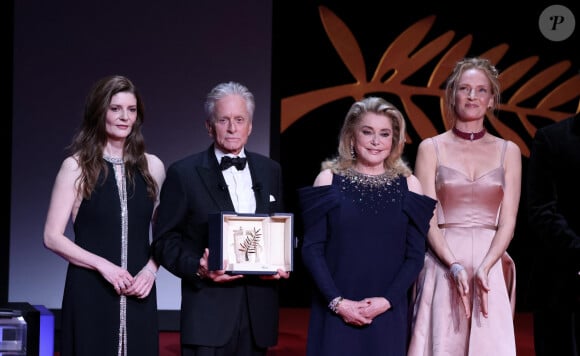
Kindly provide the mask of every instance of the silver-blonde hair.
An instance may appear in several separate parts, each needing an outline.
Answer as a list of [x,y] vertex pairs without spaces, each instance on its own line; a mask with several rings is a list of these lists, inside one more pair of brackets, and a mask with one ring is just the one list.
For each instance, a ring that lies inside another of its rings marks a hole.
[[356,159],[351,152],[351,147],[357,127],[365,113],[373,113],[384,116],[391,119],[393,131],[393,139],[391,152],[384,162],[385,168],[399,174],[406,176],[410,175],[411,171],[407,164],[402,160],[402,155],[404,147],[406,135],[406,129],[404,116],[394,105],[380,97],[370,96],[354,103],[349,110],[346,116],[340,133],[339,140],[338,153],[337,157],[324,161],[321,166],[322,169],[330,168],[335,173],[345,170],[353,166]]

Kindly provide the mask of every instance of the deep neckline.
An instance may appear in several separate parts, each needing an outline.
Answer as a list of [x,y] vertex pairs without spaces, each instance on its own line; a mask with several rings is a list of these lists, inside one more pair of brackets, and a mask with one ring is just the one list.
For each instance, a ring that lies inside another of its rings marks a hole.
[[501,166],[501,165],[486,172],[473,179],[468,176],[468,175],[461,171],[452,167],[441,164],[439,164],[438,167],[448,169],[458,173],[458,174],[462,176],[467,180],[471,182],[475,182],[492,173],[499,169],[503,170],[503,166]]

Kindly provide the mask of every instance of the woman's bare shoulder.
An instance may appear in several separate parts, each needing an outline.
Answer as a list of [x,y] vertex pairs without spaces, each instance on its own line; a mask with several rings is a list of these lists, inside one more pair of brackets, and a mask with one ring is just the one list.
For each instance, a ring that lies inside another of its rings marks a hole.
[[164,169],[164,164],[160,158],[154,154],[149,153],[145,153],[146,159],[147,157],[148,164],[150,167],[153,166],[157,168],[159,168],[159,167]]
[[145,153],[147,160],[148,164],[148,168],[153,177],[155,178],[158,184],[162,184],[165,178],[165,168],[164,164],[160,158],[153,154]]
[[423,194],[422,186],[420,182],[416,176],[415,175],[411,175],[407,177],[406,178],[409,191],[411,191],[418,194]]
[[62,162],[61,166],[61,170],[69,171],[70,172],[74,172],[78,170],[79,169],[79,165],[78,161],[77,156],[67,156]]
[[436,143],[444,143],[448,141],[450,139],[448,130],[447,131],[440,134],[430,137],[424,138],[419,144],[418,149],[430,151],[434,150],[434,147]]
[[320,186],[331,185],[332,183],[333,174],[331,170],[332,169],[324,169],[319,173],[315,179],[313,186]]
[[506,150],[512,154],[516,154],[521,155],[521,150],[519,146],[514,142],[510,140],[507,140],[507,146]]

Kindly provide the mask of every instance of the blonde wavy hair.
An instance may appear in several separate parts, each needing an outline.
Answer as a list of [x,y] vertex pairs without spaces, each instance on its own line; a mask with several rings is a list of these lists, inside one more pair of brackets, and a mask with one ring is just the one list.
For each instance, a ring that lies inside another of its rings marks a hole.
[[403,114],[391,103],[380,97],[370,96],[354,103],[349,110],[345,118],[339,137],[338,155],[336,157],[323,161],[321,165],[321,170],[330,169],[335,173],[343,172],[352,167],[356,161],[351,152],[352,143],[355,138],[355,133],[363,116],[367,113],[373,113],[384,116],[391,119],[393,131],[393,139],[391,152],[384,162],[384,167],[392,173],[400,174],[406,177],[412,173],[407,163],[403,161],[402,156],[405,142],[406,132],[405,120]]

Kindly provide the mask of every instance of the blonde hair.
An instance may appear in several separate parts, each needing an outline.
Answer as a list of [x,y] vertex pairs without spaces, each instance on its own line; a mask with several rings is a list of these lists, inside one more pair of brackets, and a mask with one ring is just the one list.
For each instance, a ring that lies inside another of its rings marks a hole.
[[402,159],[402,155],[405,142],[406,133],[405,120],[401,112],[393,105],[382,98],[371,96],[356,102],[352,105],[347,114],[340,132],[338,151],[338,155],[334,158],[323,161],[321,165],[321,169],[330,169],[335,173],[346,170],[352,167],[356,159],[351,152],[351,144],[354,140],[355,132],[363,115],[370,112],[390,118],[392,122],[393,132],[393,140],[391,152],[384,162],[384,167],[395,172],[393,173],[409,176],[411,171],[407,164]]
[[458,84],[462,74],[466,71],[471,69],[475,69],[479,70],[486,75],[490,83],[492,94],[494,98],[493,103],[492,110],[496,110],[500,102],[500,90],[499,73],[495,66],[487,59],[478,57],[473,57],[469,58],[465,58],[457,62],[452,72],[447,81],[445,92],[445,99],[448,118],[452,126],[456,119],[455,104],[455,100]]

